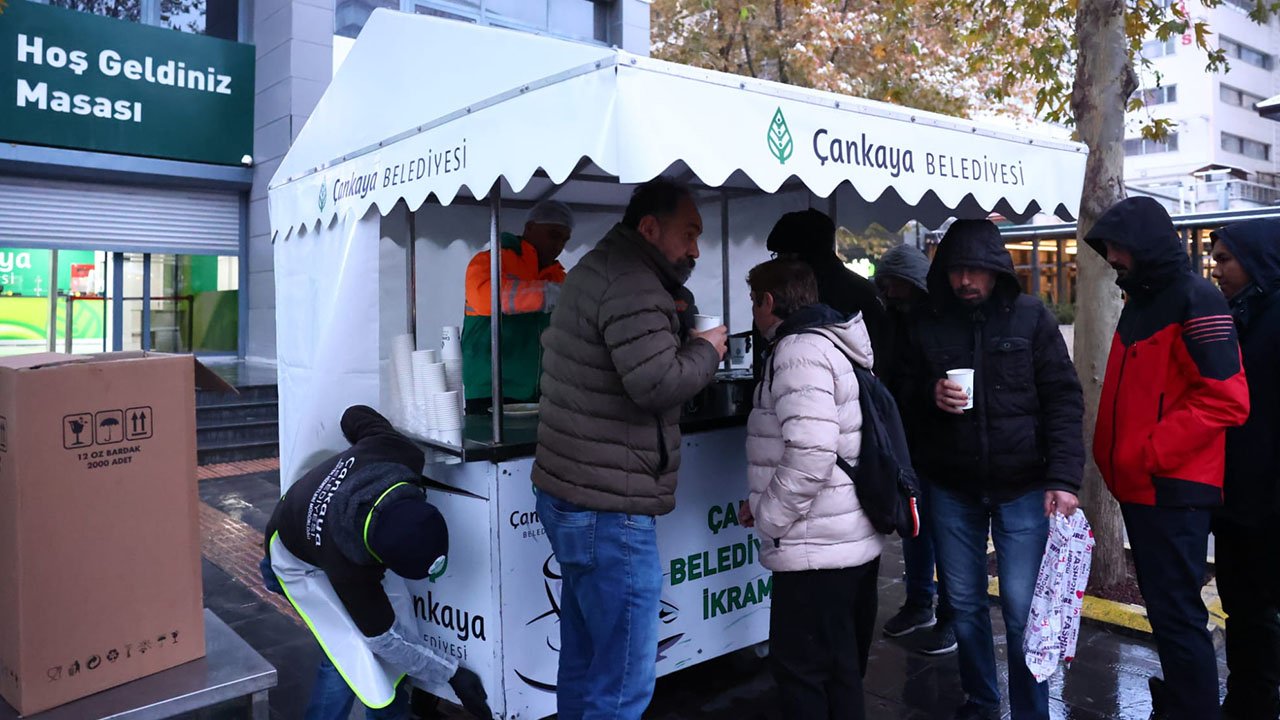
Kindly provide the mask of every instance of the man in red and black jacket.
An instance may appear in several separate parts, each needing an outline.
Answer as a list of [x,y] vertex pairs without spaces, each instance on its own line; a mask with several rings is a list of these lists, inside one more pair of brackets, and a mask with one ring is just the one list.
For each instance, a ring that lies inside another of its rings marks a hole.
[[1215,720],[1219,718],[1217,664],[1200,590],[1204,579],[1212,509],[1222,503],[1226,428],[1242,425],[1249,415],[1249,397],[1234,323],[1225,299],[1210,282],[1192,272],[1185,248],[1164,208],[1148,197],[1124,199],[1106,212],[1088,233],[1085,241],[1117,270],[1117,283],[1128,296],[1110,350],[1094,439],[1094,458],[1112,493],[1121,504],[1138,577],[1157,644],[1165,679],[1151,683],[1158,717]]

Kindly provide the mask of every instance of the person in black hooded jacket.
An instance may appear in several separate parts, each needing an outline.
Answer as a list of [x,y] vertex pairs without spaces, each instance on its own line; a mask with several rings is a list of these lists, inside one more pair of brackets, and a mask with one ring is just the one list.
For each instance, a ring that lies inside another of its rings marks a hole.
[[[987,595],[986,542],[990,532],[996,550],[1002,612],[1008,639],[1010,709],[1014,720],[1048,720],[1048,685],[1036,682],[1023,660],[1022,640],[1048,533],[1048,516],[1054,512],[1073,514],[1083,473],[1082,391],[1056,320],[1041,301],[1023,293],[997,227],[987,220],[958,220],[947,230],[928,274],[930,308],[916,317],[912,333],[919,355],[911,364],[920,405],[903,413],[919,416],[921,442],[911,449],[922,479],[931,484],[931,514],[938,562],[954,614],[963,689],[968,697],[956,715],[957,720],[983,720],[1000,717],[994,646]],[[946,379],[947,370],[973,368],[973,409],[963,410],[968,397],[961,386]]]
[[[766,241],[767,249],[781,259],[795,259],[805,262],[813,271],[818,284],[820,302],[829,306],[845,317],[861,312],[871,340],[877,375],[882,371],[881,354],[887,354],[885,340],[886,312],[873,283],[848,269],[836,253],[836,228],[832,218],[816,209],[785,213],[770,231]],[[762,350],[767,344],[757,330],[753,345]]]
[[1238,334],[1248,384],[1251,413],[1244,426],[1227,429],[1223,506],[1214,518],[1216,577],[1223,608],[1228,615],[1226,626],[1227,694],[1222,706],[1224,718],[1270,720],[1280,717],[1280,547],[1273,530],[1280,525],[1280,284],[1280,220],[1268,219],[1234,223],[1213,233],[1214,277],[1229,303]]
[[[877,263],[874,281],[881,293],[887,309],[886,340],[887,357],[880,362],[884,370],[881,378],[903,411],[902,421],[908,442],[913,451],[928,445],[931,439],[920,434],[914,413],[904,412],[913,406],[911,376],[908,365],[912,355],[910,333],[912,317],[928,309],[927,277],[930,261],[922,251],[911,245],[899,245],[886,252]],[[928,627],[929,632],[915,639],[914,649],[928,655],[949,654],[957,649],[950,605],[946,599],[945,578],[939,575],[935,582],[936,566],[932,527],[929,512],[924,512],[917,537],[902,539],[907,596],[902,608],[882,626],[886,637],[900,637]],[[921,483],[921,503],[926,509],[930,503],[928,484]],[[937,598],[937,613],[933,612],[935,594]]]

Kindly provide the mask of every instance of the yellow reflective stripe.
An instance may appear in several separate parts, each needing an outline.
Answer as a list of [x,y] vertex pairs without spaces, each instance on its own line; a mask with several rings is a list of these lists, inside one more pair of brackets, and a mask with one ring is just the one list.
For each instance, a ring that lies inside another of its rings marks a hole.
[[[316,630],[309,617],[301,608],[293,598],[285,582],[277,576],[278,581],[291,605],[303,620],[334,667],[362,704],[369,708],[380,709],[387,707],[395,700],[396,694],[394,690],[391,697],[384,701],[371,701],[367,699],[351,680],[347,676],[341,665],[327,646],[324,640]],[[403,673],[393,682],[393,687],[398,687],[407,675]],[[277,541],[279,536],[277,530],[269,544],[273,544]],[[284,542],[280,541],[281,546]]]
[[385,563],[370,546],[368,540],[368,533],[371,522],[372,514],[380,502],[393,490],[402,485],[410,484],[406,482],[400,482],[393,485],[380,495],[370,509],[370,511],[366,518],[363,529],[363,539],[366,549],[375,560],[385,565]]

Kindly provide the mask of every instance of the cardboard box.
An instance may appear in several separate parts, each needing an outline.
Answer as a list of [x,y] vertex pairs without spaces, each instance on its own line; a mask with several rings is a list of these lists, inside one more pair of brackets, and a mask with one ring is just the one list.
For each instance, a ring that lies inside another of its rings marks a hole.
[[26,716],[201,657],[205,654],[196,468],[194,392],[198,374],[203,385],[227,386],[190,357],[137,352],[84,356],[40,354],[0,358],[0,579],[0,696]]

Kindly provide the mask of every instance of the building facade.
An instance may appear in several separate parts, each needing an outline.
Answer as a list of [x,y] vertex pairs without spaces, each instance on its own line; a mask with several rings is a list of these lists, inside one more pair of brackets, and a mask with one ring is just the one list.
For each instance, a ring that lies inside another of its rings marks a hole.
[[[1177,213],[1195,213],[1270,205],[1280,201],[1277,123],[1260,117],[1254,105],[1276,94],[1280,84],[1276,53],[1280,46],[1280,24],[1275,20],[1258,25],[1247,15],[1255,6],[1254,0],[1225,0],[1220,6],[1208,10],[1194,0],[1180,0],[1193,21],[1206,21],[1213,33],[1210,41],[1223,50],[1231,64],[1227,73],[1205,73],[1206,55],[1196,47],[1190,32],[1163,40],[1149,39],[1141,50],[1151,67],[1139,69],[1147,109],[1128,115],[1125,176],[1131,192],[1149,193]],[[1166,140],[1142,139],[1137,129],[1151,117],[1169,118],[1173,127]]]
[[[334,71],[370,13],[379,7],[557,36],[646,54],[649,42],[648,0],[127,0],[10,0],[0,19],[0,87],[17,88],[15,96],[0,95],[0,355],[49,349],[65,352],[147,349],[229,355],[269,361],[275,360],[275,285],[267,196],[268,182],[327,87]],[[466,72],[459,68],[418,69],[428,90],[431,72]]]

